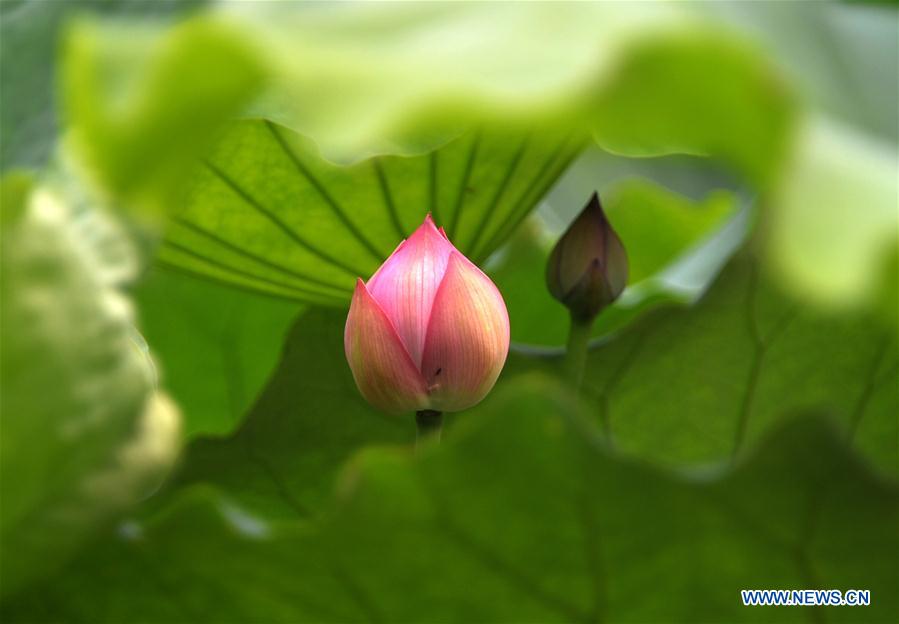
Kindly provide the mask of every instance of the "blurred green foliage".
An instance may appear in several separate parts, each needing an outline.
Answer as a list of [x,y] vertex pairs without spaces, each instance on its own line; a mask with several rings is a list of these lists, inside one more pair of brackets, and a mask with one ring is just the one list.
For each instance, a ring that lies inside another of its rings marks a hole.
[[660,38],[639,48],[621,64],[609,86],[597,97],[595,134],[598,145],[610,151],[632,156],[654,156],[671,153],[681,153],[714,156],[740,172],[758,188],[765,188],[776,177],[788,147],[794,115],[791,91],[770,69],[756,50],[748,49],[726,36],[711,36],[700,31],[681,33],[670,39]]
[[[136,341],[129,302],[115,289],[122,270],[115,225],[99,215],[78,216],[47,188],[24,193],[18,179],[3,180],[3,201],[24,205],[6,205],[4,211],[18,216],[4,219],[2,237],[3,280],[0,286],[0,366],[2,385],[2,436],[0,440],[0,474],[2,478],[2,592],[4,596],[62,564],[100,522],[145,494],[172,464],[178,445],[178,413],[165,398],[155,393],[152,363]],[[7,191],[9,182],[19,187],[15,193]]]
[[0,171],[15,167],[41,167],[50,159],[56,142],[59,123],[58,103],[54,87],[56,79],[54,70],[59,52],[59,36],[73,16],[84,14],[97,14],[135,20],[181,15],[204,4],[206,0],[181,0],[174,2],[159,2],[152,0],[50,0],[46,1],[6,0],[0,4],[0,57],[5,58],[0,75],[0,135],[3,139],[0,149]]
[[184,169],[201,156],[225,120],[242,110],[262,81],[262,72],[233,27],[201,18],[178,24],[161,41],[154,32],[139,28],[124,33],[121,23],[100,24],[88,21],[76,22],[67,35],[62,78],[66,114],[72,125],[68,139],[85,158],[88,167],[98,172],[98,181],[115,194],[133,202],[158,201],[164,206],[175,201]]
[[813,119],[802,130],[795,155],[784,176],[784,182],[773,196],[778,209],[770,211],[765,225],[769,232],[770,265],[787,277],[786,283],[797,290],[799,295],[836,308],[878,307],[884,299],[891,302],[884,306],[893,310],[884,317],[887,323],[897,323],[895,300],[882,290],[890,252],[898,246],[899,214],[897,207],[897,159],[895,146],[854,133],[847,126],[838,126],[821,119]]
[[[895,8],[803,3],[425,3],[383,4],[144,2],[0,2],[0,166],[2,170],[2,448],[2,621],[795,621],[797,610],[741,608],[739,588],[864,588],[873,591],[865,622],[898,619],[899,399],[896,392],[897,120],[899,81]],[[390,419],[367,407],[355,388],[341,348],[345,306],[355,277],[367,277],[429,210],[459,248],[492,273],[508,301],[515,346],[494,394],[475,410],[450,418],[442,446],[412,453],[413,419]],[[558,383],[565,314],[543,290],[544,261],[551,241],[597,187],[632,261],[629,289],[598,321],[581,399]],[[859,620],[857,609],[803,611],[817,620]],[[155,491],[183,440],[189,442],[174,473]]]
[[[243,490],[198,484],[180,492],[173,504],[118,540],[111,540],[66,572],[7,607],[6,618],[42,612],[45,619],[101,621],[251,620],[265,612],[267,621],[407,621],[425,618],[437,621],[581,621],[657,618],[681,621],[792,621],[790,609],[747,610],[738,604],[739,589],[748,586],[814,586],[821,582],[844,587],[868,586],[878,599],[865,613],[867,621],[889,621],[895,612],[897,489],[876,476],[846,449],[841,434],[817,418],[804,418],[780,427],[738,468],[719,467],[700,474],[671,473],[614,453],[565,391],[544,378],[526,376],[504,388],[452,427],[452,445],[415,457],[408,447],[380,447],[359,453],[335,478],[330,460],[298,479],[296,452],[275,458],[282,464],[243,478]],[[336,499],[322,507],[305,507],[293,498],[314,483],[327,490],[337,478]],[[330,316],[329,341],[339,346],[340,317]],[[379,423],[377,415],[353,420],[353,428]],[[304,319],[311,331],[323,328],[314,316]],[[100,603],[84,598],[100,592],[112,597]],[[828,617],[854,617],[845,609],[828,612]],[[349,377],[341,366],[336,378]]]

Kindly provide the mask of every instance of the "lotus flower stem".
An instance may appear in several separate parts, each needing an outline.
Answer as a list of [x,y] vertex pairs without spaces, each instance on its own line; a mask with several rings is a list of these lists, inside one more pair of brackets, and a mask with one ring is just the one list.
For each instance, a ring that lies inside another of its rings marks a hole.
[[565,359],[565,367],[568,379],[575,389],[579,389],[583,379],[588,348],[594,318],[585,319],[572,313]]
[[433,410],[421,410],[416,412],[416,424],[417,428],[416,441],[416,449],[417,451],[425,440],[433,440],[438,443],[440,442],[443,422],[443,416],[442,412]]

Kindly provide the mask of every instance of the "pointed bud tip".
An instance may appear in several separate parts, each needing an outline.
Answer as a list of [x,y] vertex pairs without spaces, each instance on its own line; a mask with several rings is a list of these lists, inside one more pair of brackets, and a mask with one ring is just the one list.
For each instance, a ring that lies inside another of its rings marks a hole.
[[411,238],[426,232],[429,235],[439,235],[446,240],[448,239],[442,229],[437,227],[430,212],[428,212],[421,224],[410,237]]
[[606,222],[606,216],[600,199],[598,193],[594,191],[582,211],[581,215],[589,215],[590,218],[595,219],[599,219],[600,222]]
[[435,222],[430,211],[426,215],[421,227],[429,226],[437,231],[445,240],[449,241],[449,238],[443,226],[437,227]]

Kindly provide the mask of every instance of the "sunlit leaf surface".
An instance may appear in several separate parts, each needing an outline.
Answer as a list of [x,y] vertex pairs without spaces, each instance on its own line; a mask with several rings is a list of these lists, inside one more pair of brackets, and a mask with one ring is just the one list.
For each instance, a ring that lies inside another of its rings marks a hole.
[[504,132],[475,132],[429,154],[415,157],[381,156],[349,166],[334,165],[321,158],[310,143],[289,130],[266,120],[234,123],[200,170],[186,204],[174,215],[158,258],[161,264],[272,295],[330,305],[346,305],[357,277],[368,279],[392,250],[422,222],[429,211],[461,251],[476,260],[482,259],[510,234],[580,149],[581,143],[571,135],[511,134]]

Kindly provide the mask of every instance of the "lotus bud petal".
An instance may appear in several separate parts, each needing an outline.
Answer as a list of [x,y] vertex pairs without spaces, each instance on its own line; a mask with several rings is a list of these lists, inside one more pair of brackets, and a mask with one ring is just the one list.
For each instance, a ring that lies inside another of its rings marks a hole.
[[479,403],[493,386],[504,364],[508,352],[510,332],[508,315],[502,296],[491,280],[452,245],[442,227],[438,231],[429,214],[422,225],[393,252],[366,284],[358,279],[345,330],[345,352],[357,386],[367,401],[383,411],[397,413],[414,410],[459,411]]
[[548,287],[553,297],[568,307],[574,317],[579,320],[591,320],[603,309],[617,299],[626,286],[628,271],[628,262],[623,244],[609,223],[600,204],[598,195],[594,193],[583,210],[558,241],[549,258],[546,277]]

